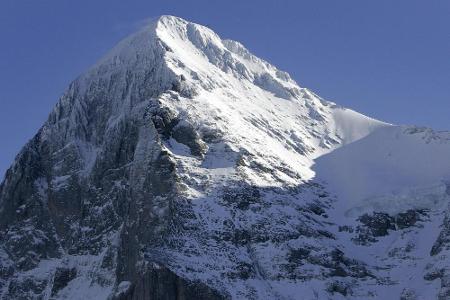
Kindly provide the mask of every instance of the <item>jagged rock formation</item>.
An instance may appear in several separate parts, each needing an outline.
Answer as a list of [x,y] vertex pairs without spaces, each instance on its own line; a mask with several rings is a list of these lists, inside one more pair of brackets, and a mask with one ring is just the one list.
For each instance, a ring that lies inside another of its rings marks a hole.
[[0,296],[5,299],[359,299],[448,299],[450,294],[448,254],[450,225],[447,208],[449,193],[446,177],[450,172],[450,134],[412,127],[393,126],[364,116],[322,99],[307,89],[299,87],[287,74],[253,55],[238,42],[221,39],[208,28],[172,16],[164,16],[121,42],[96,65],[70,85],[39,132],[21,151],[0,186]]

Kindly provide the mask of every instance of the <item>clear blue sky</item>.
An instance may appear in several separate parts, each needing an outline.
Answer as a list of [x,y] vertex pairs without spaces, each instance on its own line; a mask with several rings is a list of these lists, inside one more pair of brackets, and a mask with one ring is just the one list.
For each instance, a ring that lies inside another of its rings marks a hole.
[[119,40],[130,32],[143,20],[163,14],[176,15],[210,27],[222,36],[240,41],[254,53],[290,73],[301,86],[309,87],[323,97],[371,116],[393,123],[422,125],[442,129],[450,129],[450,0],[349,0],[233,1],[195,0],[189,1],[129,0],[0,0],[0,169],[1,177],[19,150],[34,134],[46,119],[49,112],[70,81],[83,72]]

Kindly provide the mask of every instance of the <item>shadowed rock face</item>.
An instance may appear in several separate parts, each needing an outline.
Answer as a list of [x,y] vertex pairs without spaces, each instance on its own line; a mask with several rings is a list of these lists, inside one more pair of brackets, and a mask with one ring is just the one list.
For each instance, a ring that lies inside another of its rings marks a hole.
[[57,268],[53,280],[53,284],[51,294],[51,296],[55,296],[59,291],[67,286],[69,282],[73,280],[76,276],[76,272],[77,272],[76,268]]
[[204,284],[197,282],[190,282],[178,276],[169,270],[163,267],[155,267],[153,266],[146,271],[137,281],[131,284],[126,284],[126,289],[120,292],[113,297],[114,300],[185,300],[189,299],[206,300],[220,300],[229,299],[229,297],[224,296],[208,287]]
[[387,236],[390,231],[402,230],[414,226],[426,215],[426,211],[422,210],[409,210],[392,216],[386,213],[376,212],[372,214],[365,214],[359,217],[358,220],[362,225],[356,227],[357,236],[354,239],[355,242],[365,244],[377,241],[377,237]]
[[[58,293],[73,282],[76,277],[83,277],[102,288],[113,287],[115,282],[130,281],[133,285],[132,299],[147,299],[147,292],[158,300],[162,294],[168,299],[199,299],[187,282],[165,268],[148,270],[143,266],[144,254],[148,247],[163,248],[169,234],[177,229],[176,210],[177,178],[173,161],[161,142],[160,136],[152,120],[152,110],[161,111],[156,96],[173,86],[181,86],[165,67],[162,58],[164,47],[154,36],[141,37],[142,32],[133,38],[133,43],[144,43],[143,49],[135,48],[132,60],[110,59],[73,82],[59,102],[38,134],[25,146],[8,172],[0,188],[1,286],[6,296],[12,299],[28,299],[36,295],[58,297]],[[53,276],[40,280],[36,276],[12,277],[13,274],[38,269],[40,263],[47,260],[62,266],[55,269]],[[199,153],[198,135],[193,128],[180,127],[172,132]],[[82,263],[95,265],[95,269],[87,272],[85,267],[77,266],[74,257],[92,257]],[[148,287],[155,282],[159,287]],[[191,135],[182,135],[187,129]],[[209,292],[204,285],[205,296]],[[48,285],[52,293],[47,294]]]

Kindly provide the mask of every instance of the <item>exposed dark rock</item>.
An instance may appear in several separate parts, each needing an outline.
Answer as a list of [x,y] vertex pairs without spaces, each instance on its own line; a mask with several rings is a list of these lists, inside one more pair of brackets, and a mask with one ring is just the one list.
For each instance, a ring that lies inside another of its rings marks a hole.
[[328,292],[332,294],[337,293],[341,294],[343,296],[347,296],[351,294],[352,292],[352,290],[348,283],[343,282],[339,281],[334,281],[330,283],[329,282],[327,289]]
[[311,250],[310,249],[300,248],[298,249],[294,249],[290,250],[290,252],[288,256],[288,261],[290,262],[298,265],[302,263],[303,260],[306,260],[311,252]]
[[408,211],[401,213],[397,214],[394,218],[395,218],[395,223],[398,229],[403,229],[408,228],[414,226],[417,222],[421,220],[421,216],[425,215],[425,210],[408,210]]
[[438,254],[442,251],[446,249],[450,249],[450,215],[447,211],[447,213],[445,216],[442,224],[442,228],[437,239],[434,243],[430,252],[430,255],[434,256]]
[[380,213],[376,212],[371,215],[366,214],[357,219],[363,224],[363,225],[369,229],[371,233],[374,237],[378,237],[387,235],[389,230],[395,230],[395,219],[389,215],[385,213]]
[[425,280],[430,281],[431,281],[442,278],[444,276],[445,270],[441,269],[437,269],[439,270],[434,270],[425,274],[424,277]]
[[[358,220],[363,226],[357,226],[356,230],[357,236],[353,240],[358,243],[365,244],[376,242],[378,237],[386,236],[391,231],[401,230],[415,226],[417,222],[422,221],[421,217],[427,213],[423,210],[408,210],[408,211],[401,213],[392,216],[386,213],[375,212],[372,214],[365,214],[358,218]],[[341,228],[345,230],[349,228]]]
[[21,280],[16,278],[12,279],[9,284],[4,299],[15,299],[19,300],[38,299],[43,299],[41,295],[45,289],[49,281],[32,277],[28,277]]
[[339,232],[346,232],[353,233],[354,231],[353,227],[351,226],[346,225],[343,225],[338,227],[339,228]]
[[144,274],[139,276],[136,281],[132,282],[127,290],[117,294],[111,299],[116,300],[217,300],[230,299],[228,295],[223,295],[204,284],[197,282],[190,282],[178,276],[167,268],[155,265],[155,266],[149,268]]
[[187,145],[190,149],[192,154],[197,156],[201,156],[205,154],[206,150],[206,145],[201,139],[199,135],[192,125],[188,122],[183,120],[179,122],[173,127],[172,131],[172,135],[175,140],[180,143]]
[[230,205],[236,206],[238,209],[245,210],[249,208],[251,204],[258,203],[261,197],[259,189],[253,186],[237,185],[236,187],[230,188],[225,189],[222,197],[225,202]]
[[402,292],[400,298],[400,300],[415,300],[417,299],[417,295],[415,291],[409,288],[405,288]]
[[77,273],[76,268],[58,268],[55,273],[53,280],[53,284],[52,288],[51,295],[54,296],[62,289],[67,286],[68,283],[75,278]]
[[294,274],[296,269],[301,272],[301,266],[307,263],[315,265],[321,266],[327,269],[327,273],[326,277],[350,277],[357,278],[374,277],[367,269],[365,265],[357,260],[351,259],[345,256],[344,252],[338,249],[335,249],[330,252],[323,253],[312,249],[302,248],[290,249],[287,259],[289,263],[285,267],[295,278]]
[[[310,211],[311,211],[315,214],[320,216],[325,214],[325,209],[321,206],[316,203],[310,203],[308,207]],[[318,196],[321,197],[321,195]]]
[[255,272],[254,267],[251,263],[241,262],[237,264],[236,272],[230,272],[229,271],[228,276],[233,279],[246,280],[255,277]]

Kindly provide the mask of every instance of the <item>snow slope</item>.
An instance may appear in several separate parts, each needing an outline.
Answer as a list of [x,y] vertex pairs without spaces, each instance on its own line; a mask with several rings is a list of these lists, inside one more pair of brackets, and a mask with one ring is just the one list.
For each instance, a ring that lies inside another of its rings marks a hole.
[[424,128],[393,126],[380,129],[362,139],[315,160],[315,164],[313,168],[320,179],[328,182],[330,187],[340,198],[345,199],[340,205],[343,209],[354,210],[353,215],[359,215],[367,209],[388,212],[393,214],[413,208],[431,208],[435,206],[442,208],[446,201],[446,187],[450,174],[450,160],[448,154],[450,150],[450,135],[447,131],[440,133]]
[[190,85],[195,94],[193,98],[174,101],[168,96],[170,100],[163,103],[188,116],[199,130],[213,130],[222,134],[224,142],[236,152],[245,151],[254,157],[258,164],[272,168],[286,169],[292,175],[276,174],[271,178],[247,168],[248,176],[257,185],[298,184],[298,179],[307,180],[314,176],[310,168],[313,159],[336,148],[341,145],[353,142],[371,133],[374,129],[389,125],[362,115],[351,110],[339,107],[333,103],[325,101],[307,89],[298,86],[287,73],[278,70],[268,63],[254,56],[237,41],[223,40],[208,28],[173,17],[162,17],[158,23],[156,30],[158,37],[172,50],[167,52],[165,58],[170,69]]

